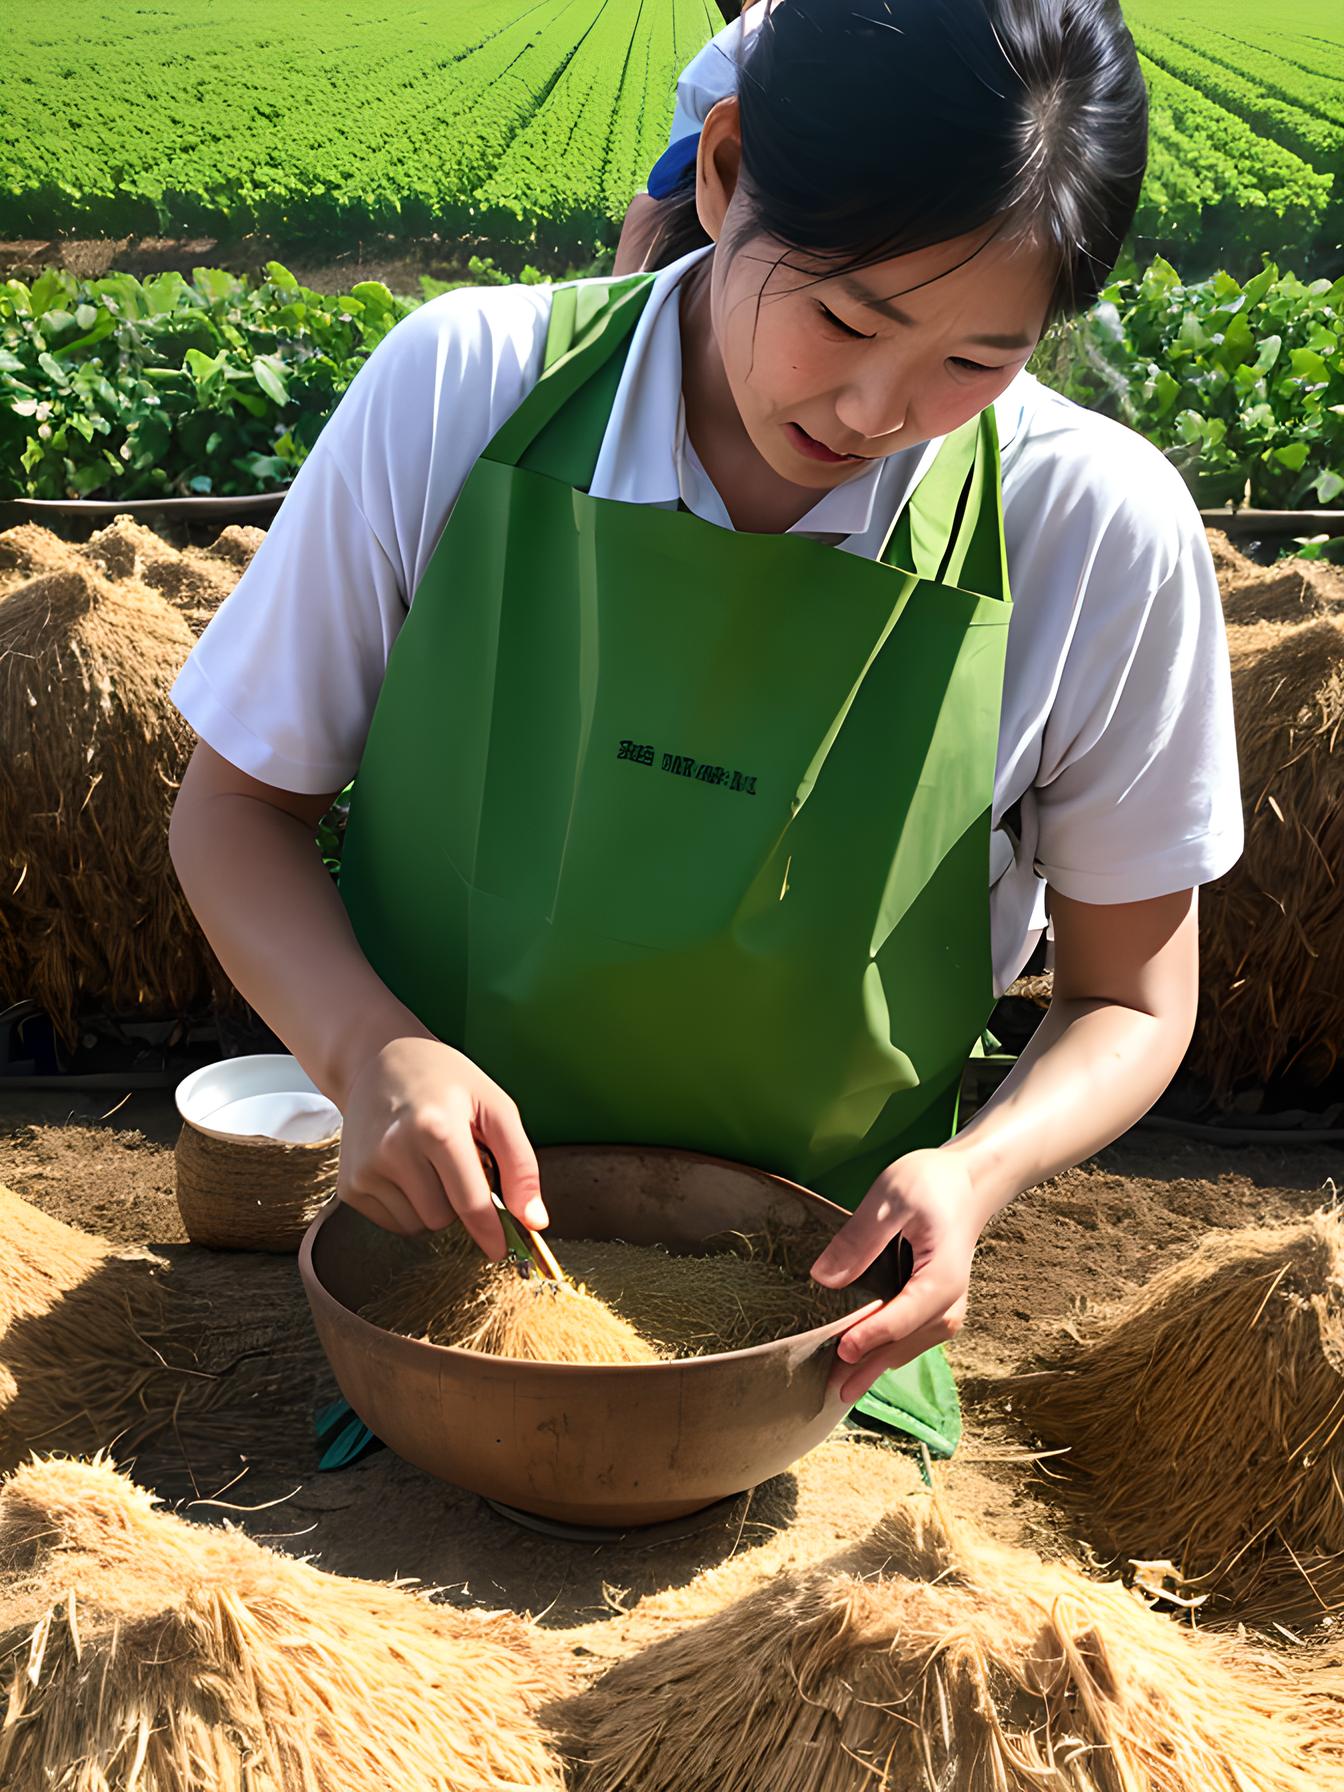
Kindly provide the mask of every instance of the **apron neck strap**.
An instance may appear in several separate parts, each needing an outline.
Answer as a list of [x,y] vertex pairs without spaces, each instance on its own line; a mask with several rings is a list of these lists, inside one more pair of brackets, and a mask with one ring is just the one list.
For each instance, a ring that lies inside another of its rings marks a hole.
[[932,582],[955,586],[980,596],[1002,599],[1009,593],[1003,523],[998,434],[992,405],[948,436],[895,522],[879,557],[884,563]]
[[540,381],[514,414],[502,425],[484,451],[484,459],[537,472],[584,491],[590,486],[624,366],[630,338],[647,303],[655,273],[641,273],[616,281],[580,281],[555,287]]

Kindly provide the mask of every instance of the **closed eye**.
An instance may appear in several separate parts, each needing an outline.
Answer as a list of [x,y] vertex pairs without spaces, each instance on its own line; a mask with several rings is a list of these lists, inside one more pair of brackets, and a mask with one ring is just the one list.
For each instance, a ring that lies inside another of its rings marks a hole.
[[871,337],[851,327],[833,313],[825,304],[819,300],[815,302],[824,319],[834,328],[845,336],[854,339],[871,340]]
[[951,364],[963,370],[974,373],[1001,372],[1000,368],[979,363],[963,357],[950,357]]

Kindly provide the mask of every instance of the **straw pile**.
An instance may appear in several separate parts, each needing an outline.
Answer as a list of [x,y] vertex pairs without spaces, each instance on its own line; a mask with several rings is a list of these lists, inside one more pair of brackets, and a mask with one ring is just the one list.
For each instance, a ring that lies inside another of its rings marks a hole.
[[460,1228],[436,1238],[425,1260],[404,1272],[360,1312],[374,1324],[432,1342],[525,1360],[593,1364],[646,1363],[748,1348],[819,1326],[857,1308],[861,1301],[847,1292],[827,1290],[763,1255],[742,1255],[728,1249],[705,1257],[677,1257],[660,1248],[613,1241],[566,1241],[560,1246],[564,1268],[578,1289],[570,1295],[533,1277],[524,1281],[510,1263],[489,1263]]
[[567,1687],[567,1672],[557,1648],[513,1614],[456,1610],[388,1585],[337,1578],[263,1548],[236,1532],[202,1527],[154,1510],[155,1499],[101,1462],[38,1461],[21,1469],[0,1489],[0,1661],[10,1693],[0,1740],[0,1783],[11,1792],[393,1792],[559,1792],[564,1780],[534,1714]]
[[176,554],[149,531],[123,517],[80,548],[27,524],[0,535],[0,1006],[30,998],[50,1015],[67,1047],[75,1045],[77,1010],[88,1003],[148,1016],[186,1012],[214,997],[229,1005],[235,1000],[180,891],[168,856],[168,819],[195,737],[168,700],[168,691],[193,643],[193,632],[237,578],[256,531],[226,530],[213,550]]
[[1344,1222],[1333,1212],[1290,1225],[1214,1235],[1090,1327],[1067,1365],[1024,1381],[1014,1406],[1044,1441],[1070,1451],[1054,1468],[1074,1477],[1074,1490],[1102,1531],[1096,1540],[1124,1558],[1170,1558],[1196,1586],[1251,1622],[1301,1625],[1344,1602]]
[[1260,621],[1229,625],[1247,846],[1240,864],[1201,896],[1201,1004],[1192,1062],[1221,1098],[1240,1080],[1263,1082],[1292,1068],[1315,1084],[1330,1076],[1344,1047],[1344,768],[1344,603],[1296,624]]
[[1323,1695],[1305,1690],[1273,1656],[1224,1637],[1191,1632],[1154,1612],[1137,1593],[998,1542],[948,1512],[941,1499],[910,1498],[897,1508],[848,1561],[784,1574],[757,1593],[623,1662],[562,1714],[580,1792],[907,1792],[1337,1792],[1344,1783],[1344,1714]]
[[174,1401],[183,1394],[183,1377],[165,1368],[163,1353],[169,1329],[163,1260],[144,1250],[119,1249],[48,1218],[0,1185],[0,1456],[0,1467],[10,1467],[36,1447],[88,1452],[124,1438],[131,1449],[172,1416]]
[[1328,563],[1290,558],[1265,567],[1243,555],[1223,532],[1210,530],[1208,536],[1227,622],[1238,626],[1259,621],[1293,623],[1344,610],[1344,575]]
[[306,1406],[320,1372],[320,1354],[300,1313],[288,1328],[252,1314],[245,1302],[257,1300],[256,1264],[237,1269],[203,1256],[176,1267],[149,1250],[113,1246],[44,1215],[0,1184],[0,1469],[12,1466],[35,1449],[83,1453],[114,1446],[121,1457],[171,1445],[171,1460],[223,1474],[242,1448],[252,1452],[279,1445],[292,1454],[294,1436],[304,1434]]
[[91,567],[113,581],[136,581],[159,592],[183,614],[194,634],[199,635],[266,537],[263,529],[247,526],[229,526],[208,549],[176,548],[128,514],[122,514],[83,544],[71,544],[36,524],[26,523],[0,534],[0,598],[15,585],[33,576],[62,571],[71,565]]

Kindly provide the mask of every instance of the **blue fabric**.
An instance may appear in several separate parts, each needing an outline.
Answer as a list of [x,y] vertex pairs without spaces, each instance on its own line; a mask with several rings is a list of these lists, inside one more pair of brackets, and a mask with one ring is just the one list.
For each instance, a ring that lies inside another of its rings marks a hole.
[[659,200],[669,197],[682,183],[688,171],[694,167],[697,157],[700,137],[698,132],[675,140],[661,156],[648,176],[647,189],[650,196]]

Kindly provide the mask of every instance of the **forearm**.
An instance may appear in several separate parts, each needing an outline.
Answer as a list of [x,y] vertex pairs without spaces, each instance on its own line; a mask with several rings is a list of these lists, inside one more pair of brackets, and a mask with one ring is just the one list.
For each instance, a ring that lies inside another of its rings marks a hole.
[[1013,1071],[971,1122],[942,1150],[963,1164],[986,1219],[1024,1190],[1077,1163],[1119,1136],[1145,1114],[1170,1081],[1189,1044],[1192,1015],[1182,1001],[1153,1013],[1107,1000],[1055,1000]]
[[171,855],[182,887],[210,944],[233,984],[286,1044],[321,1091],[343,1109],[348,1086],[362,1064],[391,1039],[405,1036],[434,1037],[380,980],[360,950],[340,898],[315,845],[313,827],[255,797],[230,792],[204,795],[175,807],[170,838]]

